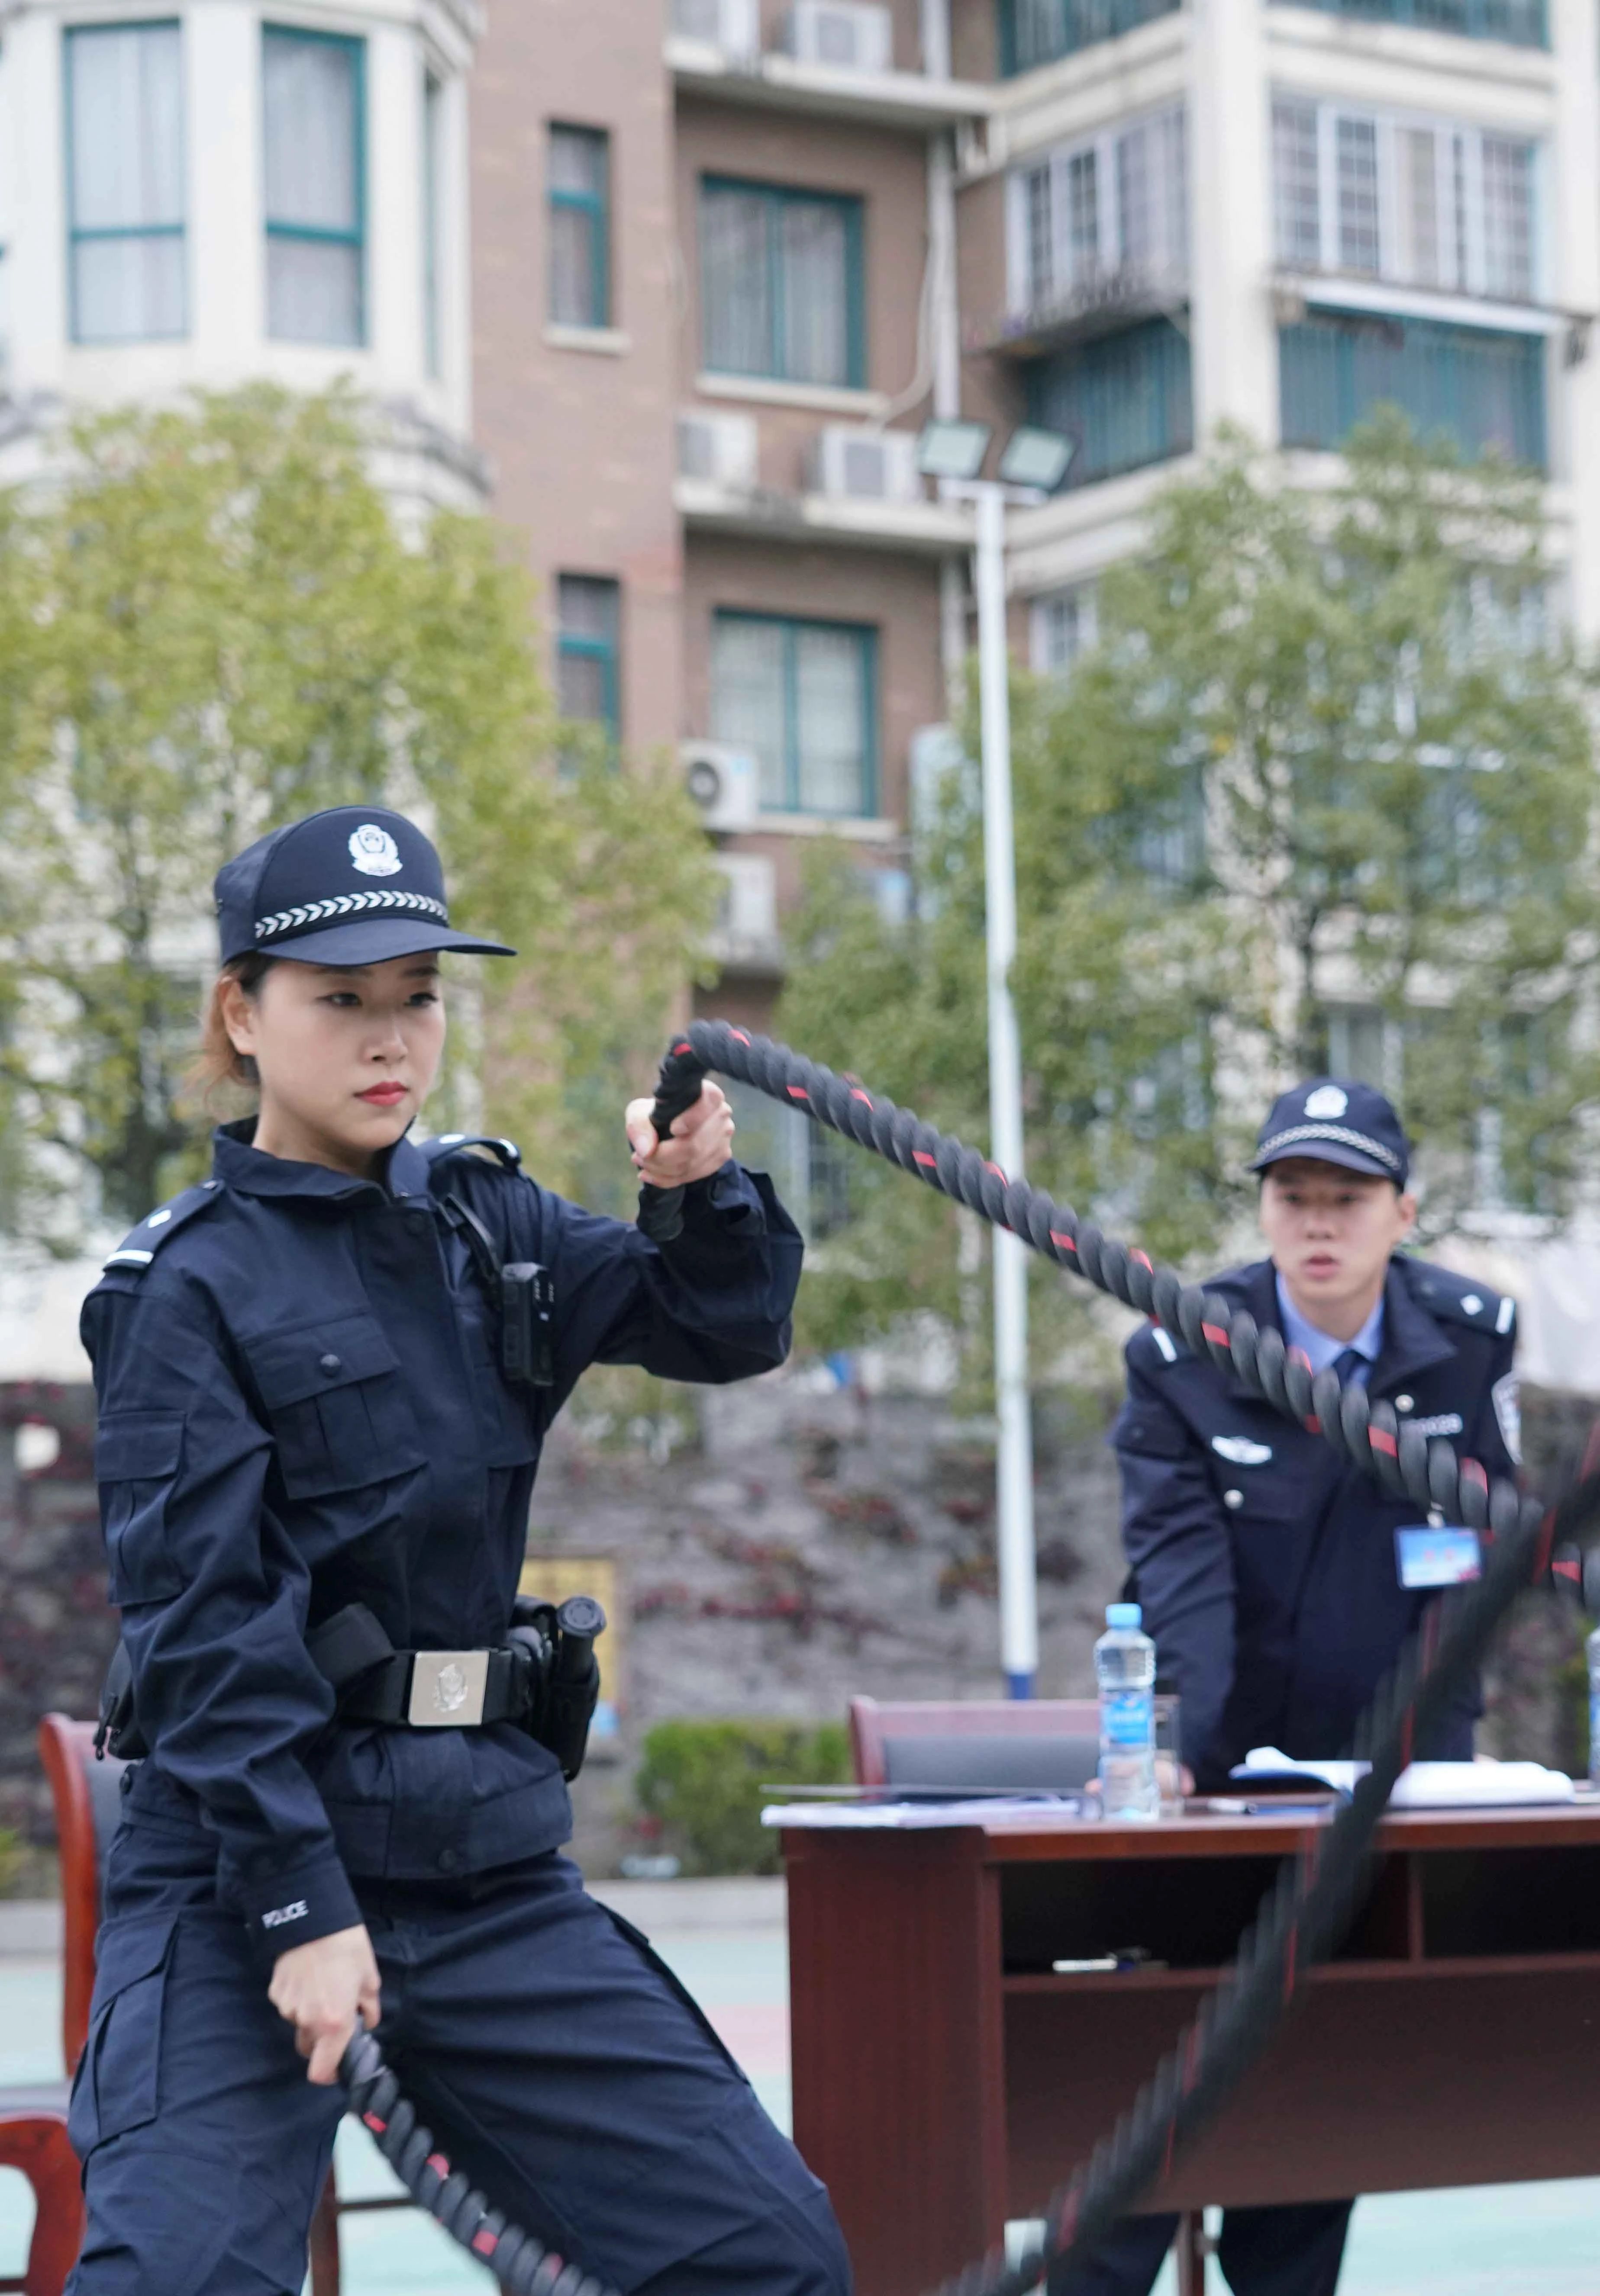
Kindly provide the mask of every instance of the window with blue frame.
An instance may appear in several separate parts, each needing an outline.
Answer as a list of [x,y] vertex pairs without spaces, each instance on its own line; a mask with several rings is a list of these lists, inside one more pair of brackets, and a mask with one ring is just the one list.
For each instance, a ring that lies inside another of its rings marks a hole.
[[1156,319],[1077,346],[1030,365],[1027,394],[1030,422],[1071,435],[1079,443],[1064,483],[1070,490],[1186,453],[1194,444],[1190,348],[1186,336],[1167,319]]
[[1445,434],[1469,457],[1494,448],[1514,463],[1541,471],[1547,466],[1545,340],[1542,335],[1471,328],[1432,321],[1319,310],[1279,331],[1281,439],[1286,447],[1337,449],[1355,425],[1384,403],[1401,407],[1422,436]]
[[603,329],[611,325],[610,240],[610,137],[605,131],[553,123],[548,135],[548,317],[553,323],[578,328]]
[[713,373],[835,387],[865,388],[866,378],[862,201],[859,198],[707,176],[701,190],[701,280],[704,365]]
[[877,713],[876,632],[860,625],[719,610],[713,625],[711,719],[714,738],[755,755],[759,764],[759,803],[766,811],[860,817],[873,816],[877,803]]
[[267,333],[274,340],[341,347],[360,347],[365,340],[365,43],[358,38],[269,26],[263,32],[263,129],[267,275]]
[[88,344],[182,337],[186,331],[185,153],[181,36],[176,22],[73,27],[65,35],[65,62],[71,332],[74,341]]
[[1307,5],[1344,17],[1368,21],[1407,25],[1420,29],[1525,46],[1549,46],[1547,0],[1294,0],[1294,4]]
[[557,699],[561,716],[570,722],[602,726],[613,744],[620,740],[619,635],[620,586],[614,578],[562,573],[557,577]]
[[1008,77],[1042,66],[1089,46],[1120,36],[1153,20],[1179,11],[1183,0],[997,0],[999,54],[1002,76]]

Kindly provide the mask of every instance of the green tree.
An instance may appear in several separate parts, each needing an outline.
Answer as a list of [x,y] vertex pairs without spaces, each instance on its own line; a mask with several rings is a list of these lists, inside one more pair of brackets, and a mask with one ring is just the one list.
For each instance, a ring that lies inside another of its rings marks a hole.
[[[1352,441],[1341,480],[1322,489],[1285,486],[1282,463],[1235,438],[1153,505],[1145,551],[1101,584],[1098,642],[1065,682],[1013,681],[1020,949],[1013,976],[1025,1059],[1030,1176],[1154,1251],[1199,1260],[1217,1253],[1244,1201],[1242,1150],[1271,1091],[1329,1064],[1334,1013],[1367,1013],[1424,1156],[1428,1226],[1437,1232],[1488,1192],[1557,1217],[1577,1189],[1600,1072],[1588,1012],[1597,953],[1589,838],[1594,791],[1586,672],[1550,617],[1538,482],[1492,461],[1466,467],[1387,415]],[[915,842],[915,915],[903,929],[884,926],[833,856],[815,866],[782,1022],[792,1040],[980,1142],[987,1136],[981,840],[974,773],[948,775],[934,821]],[[889,1174],[863,1177],[855,1226],[831,1243],[809,1303],[814,1333],[837,1345],[930,1303],[981,1337],[988,1319],[964,1274],[957,1223]]]
[[0,1095],[8,1128],[0,1214],[14,1232],[69,1250],[88,1223],[133,1218],[196,1169],[207,1119],[182,1095],[201,988],[211,968],[209,880],[222,859],[272,824],[324,805],[368,800],[423,808],[446,855],[455,914],[517,944],[517,964],[458,968],[453,1067],[439,1110],[518,1133],[557,1185],[575,1183],[592,1151],[592,1072],[619,1054],[643,1071],[708,922],[710,895],[704,842],[672,777],[644,764],[624,774],[600,747],[559,733],[537,665],[533,594],[503,535],[480,518],[439,512],[404,536],[368,473],[370,417],[345,393],[308,398],[254,387],[176,409],[115,411],[72,427],[62,480],[0,498]]

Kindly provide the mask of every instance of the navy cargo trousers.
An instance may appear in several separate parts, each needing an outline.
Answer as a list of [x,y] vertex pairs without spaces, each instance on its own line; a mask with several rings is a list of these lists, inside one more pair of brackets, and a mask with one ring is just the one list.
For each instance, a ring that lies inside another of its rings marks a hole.
[[[630,2296],[848,2296],[850,2268],[825,2190],[775,2128],[699,2012],[642,1939],[585,1893],[575,1868],[554,1853],[455,1884],[357,1883],[382,1977],[382,2047],[444,2152],[522,2226]],[[216,1908],[211,1844],[204,1838],[141,1824],[121,1828],[111,1853],[90,2037],[74,2087],[70,2131],[84,2164],[88,2232],[68,2296],[300,2296],[309,2224],[329,2164],[343,2093],[309,2085],[290,2028],[275,2012],[242,1923]]]

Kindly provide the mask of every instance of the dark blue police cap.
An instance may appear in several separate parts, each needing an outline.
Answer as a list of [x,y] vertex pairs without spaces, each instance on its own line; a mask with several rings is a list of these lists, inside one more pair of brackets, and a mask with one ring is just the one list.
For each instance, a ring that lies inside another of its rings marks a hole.
[[223,964],[253,952],[321,965],[357,966],[431,950],[512,955],[510,947],[451,929],[439,856],[428,838],[407,818],[389,809],[349,806],[324,810],[268,834],[224,866],[214,881]]
[[1293,1157],[1309,1158],[1389,1180],[1403,1190],[1408,1175],[1408,1146],[1400,1121],[1391,1102],[1374,1087],[1352,1081],[1319,1078],[1298,1086],[1276,1100],[1259,1137],[1257,1152],[1250,1168],[1258,1172],[1274,1163]]

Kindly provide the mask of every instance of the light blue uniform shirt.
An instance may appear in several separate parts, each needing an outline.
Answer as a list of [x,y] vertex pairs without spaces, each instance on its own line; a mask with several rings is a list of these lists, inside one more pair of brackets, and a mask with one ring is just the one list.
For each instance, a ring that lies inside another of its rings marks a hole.
[[1366,1359],[1365,1365],[1351,1372],[1355,1382],[1365,1386],[1382,1348],[1383,1330],[1383,1302],[1382,1294],[1366,1321],[1352,1340],[1343,1341],[1328,1334],[1307,1320],[1292,1304],[1281,1275],[1275,1273],[1276,1298],[1284,1339],[1289,1348],[1301,1349],[1309,1359],[1314,1374],[1333,1365],[1349,1347]]

